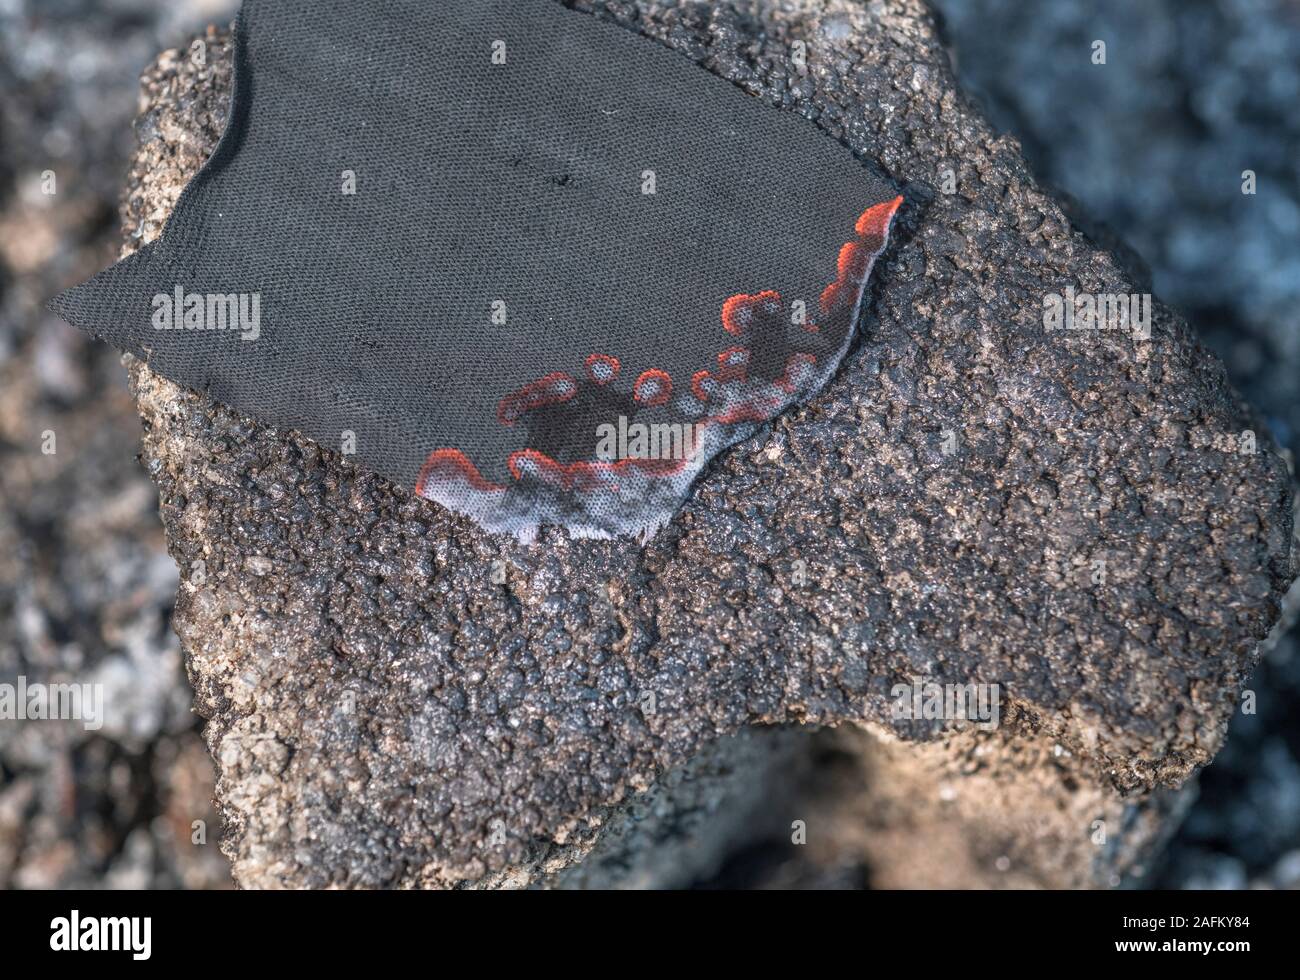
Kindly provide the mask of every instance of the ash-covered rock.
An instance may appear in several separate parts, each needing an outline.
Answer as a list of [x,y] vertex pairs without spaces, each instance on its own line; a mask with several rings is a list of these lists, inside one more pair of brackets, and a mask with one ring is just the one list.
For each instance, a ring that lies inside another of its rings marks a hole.
[[[1080,212],[1122,234],[1149,264],[1156,291],[1184,314],[1206,344],[1223,358],[1232,382],[1264,416],[1280,445],[1300,453],[1300,322],[1300,113],[1300,8],[1286,0],[1210,0],[1206,2],[1097,0],[1084,6],[1019,0],[937,0],[962,84],[979,94],[994,124],[1018,135],[1035,175],[1077,198]],[[1258,886],[1292,880],[1300,837],[1300,669],[1295,631],[1279,637],[1250,681],[1256,712],[1236,714],[1225,749],[1201,779],[1201,795],[1172,845],[1158,883],[1166,887],[1236,881]],[[1094,41],[1107,42],[1105,65],[1093,63]],[[1254,194],[1243,194],[1245,170],[1254,174]]]
[[[170,550],[182,569],[176,620],[207,728],[237,881],[247,886],[545,884],[582,857],[624,802],[726,735],[753,724],[860,722],[884,737],[932,738],[927,749],[884,768],[981,777],[1011,794],[999,806],[1027,822],[1020,847],[988,847],[975,781],[953,790],[967,882],[1106,884],[1137,871],[1185,800],[1170,791],[1215,755],[1247,672],[1293,574],[1290,476],[1267,436],[1183,321],[1157,303],[1149,340],[1116,331],[1045,332],[1043,298],[1070,288],[1096,294],[1141,291],[1123,267],[1083,236],[1030,176],[1013,139],[997,136],[958,93],[928,13],[920,3],[576,3],[671,46],[776,107],[803,113],[854,150],[878,159],[908,194],[895,240],[880,261],[859,342],[823,395],[717,461],[680,515],[650,543],[575,541],[554,531],[530,547],[494,538],[292,434],[270,431],[132,365],[149,467],[159,487]],[[170,205],[220,135],[228,92],[228,49],[213,37],[206,66],[168,55],[145,78],[146,109],[125,211],[131,240],[156,238]],[[944,738],[891,712],[894,686],[914,678],[1000,687],[1001,727]],[[1022,779],[1042,780],[1070,814],[1035,836]]]

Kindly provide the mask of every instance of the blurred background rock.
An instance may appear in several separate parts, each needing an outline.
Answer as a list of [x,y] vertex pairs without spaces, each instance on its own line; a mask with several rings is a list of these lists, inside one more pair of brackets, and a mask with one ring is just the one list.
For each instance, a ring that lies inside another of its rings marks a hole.
[[[211,19],[229,20],[234,4],[220,0],[0,0],[0,681],[103,683],[108,721],[95,733],[74,722],[0,722],[0,887],[227,887],[229,867],[217,848],[218,826],[210,805],[213,777],[170,618],[178,571],[166,554],[153,486],[137,461],[140,428],[119,358],[42,310],[52,293],[112,263],[119,247],[115,216],[138,102],[138,74],[162,49],[183,43]],[[194,844],[195,821],[203,821],[207,844]],[[45,172],[53,171],[55,194],[42,192]],[[43,453],[49,431],[55,453]]]
[[[213,778],[169,616],[178,574],[164,547],[153,487],[137,461],[139,426],[118,357],[42,311],[46,297],[112,263],[119,247],[116,214],[138,100],[137,75],[161,52],[234,15],[233,0],[0,0],[0,681],[102,682],[111,712],[98,733],[74,724],[0,722],[0,887],[225,887],[230,881],[210,803]],[[959,76],[996,124],[1019,138],[1040,179],[1076,202],[1080,225],[1096,237],[1118,234],[1150,268],[1154,292],[1186,313],[1285,446],[1300,446],[1300,0],[938,0]],[[1270,652],[1253,680],[1259,712],[1237,717],[1225,750],[1201,778],[1202,795],[1151,882],[1168,887],[1300,886],[1300,714],[1300,662],[1294,630]],[[761,842],[746,845],[709,885],[862,887],[871,875],[849,855],[828,865]],[[828,735],[811,783],[800,787],[824,811],[855,820],[851,777]],[[1240,192],[1244,170],[1255,171],[1257,195]],[[1106,41],[1106,64],[1092,63],[1095,40]],[[45,172],[53,171],[57,194],[42,192]],[[46,431],[55,434],[55,453],[41,452]],[[199,820],[207,843],[191,842]]]

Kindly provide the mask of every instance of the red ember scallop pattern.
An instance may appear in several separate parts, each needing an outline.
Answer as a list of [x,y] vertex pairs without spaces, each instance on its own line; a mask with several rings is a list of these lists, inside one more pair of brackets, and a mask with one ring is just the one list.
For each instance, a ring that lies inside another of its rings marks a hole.
[[[730,295],[721,306],[722,333],[734,342],[717,351],[715,362],[694,372],[678,397],[698,406],[692,413],[685,404],[682,415],[701,431],[714,427],[767,422],[791,403],[792,397],[817,374],[820,352],[835,354],[834,344],[846,341],[874,261],[884,247],[892,220],[903,200],[901,196],[866,209],[854,224],[855,240],[844,243],[837,255],[835,277],[817,296],[817,316],[787,317],[785,301],[778,290]],[[626,459],[613,462],[593,460],[564,463],[532,446],[511,453],[506,464],[516,483],[532,481],[570,493],[619,487],[612,481],[620,473],[634,470],[651,478],[675,476],[682,472],[690,460]],[[586,357],[580,381],[564,371],[552,372],[502,397],[497,407],[497,421],[510,427],[531,413],[543,413],[576,399],[583,384],[602,390],[618,380],[624,358],[598,351]],[[500,495],[508,488],[485,478],[464,452],[451,446],[431,452],[418,478],[416,494],[438,499],[437,487],[461,486],[484,496]],[[632,384],[630,405],[636,410],[670,406],[675,389],[673,376],[659,367],[647,367]],[[782,331],[785,322],[799,326],[800,344],[821,342],[817,351],[795,348]],[[769,350],[777,366],[757,378],[752,365]]]

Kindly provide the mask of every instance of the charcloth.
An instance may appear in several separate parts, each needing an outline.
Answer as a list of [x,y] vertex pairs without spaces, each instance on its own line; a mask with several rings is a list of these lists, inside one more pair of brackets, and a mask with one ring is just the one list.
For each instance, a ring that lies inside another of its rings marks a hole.
[[69,322],[145,360],[153,371],[270,425],[292,428],[496,532],[530,539],[544,523],[589,536],[650,533],[669,520],[710,458],[826,383],[850,344],[870,271],[902,201],[871,161],[860,160],[809,121],[761,102],[654,41],[551,0],[246,0],[236,24],[234,84],[228,127],[209,161],[183,192],[161,238],[50,303]]

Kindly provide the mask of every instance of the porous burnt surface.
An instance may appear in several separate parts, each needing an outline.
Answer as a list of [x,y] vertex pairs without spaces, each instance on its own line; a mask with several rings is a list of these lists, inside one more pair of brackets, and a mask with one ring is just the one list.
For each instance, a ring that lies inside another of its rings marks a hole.
[[[822,395],[716,460],[676,519],[644,547],[628,541],[576,541],[553,529],[529,547],[495,537],[289,433],[269,430],[131,365],[170,549],[183,574],[175,617],[214,758],[236,879],[245,886],[445,885],[509,873],[522,884],[569,842],[589,840],[609,809],[720,735],[748,724],[866,722],[918,738],[932,733],[890,717],[890,687],[913,676],[1001,685],[1006,735],[1058,740],[1098,781],[1130,794],[1178,784],[1216,753],[1237,693],[1291,576],[1290,488],[1285,464],[1183,320],[1158,305],[1149,341],[1114,332],[1045,333],[1041,307],[1045,293],[1141,291],[1114,258],[1085,239],[1031,179],[1012,139],[996,135],[959,94],[923,4],[828,1],[816,4],[576,3],[666,43],[774,106],[808,115],[832,136],[879,161],[907,195],[889,247],[876,267],[858,342]],[[228,38],[211,35],[206,66],[168,54],[146,75],[140,143],[124,210],[131,241],[156,238],[174,200],[221,134],[229,91]],[[1235,452],[1244,429],[1258,432],[1259,454]],[[807,45],[807,73],[790,57],[795,40]]]

